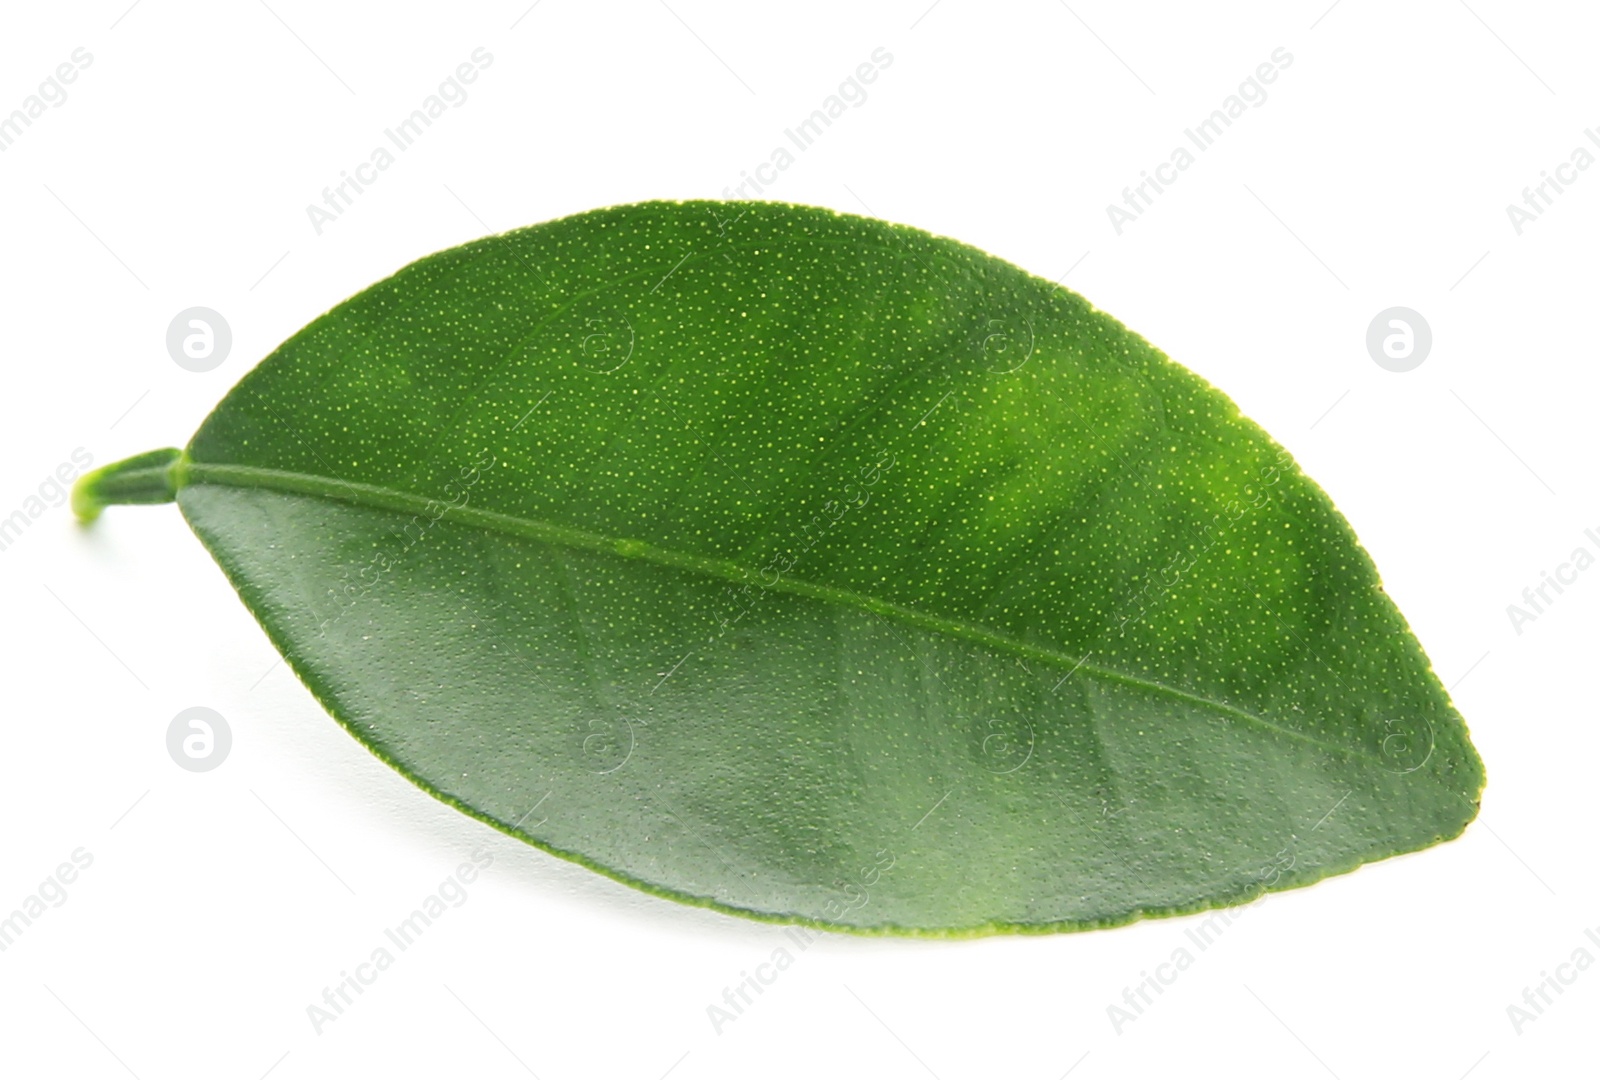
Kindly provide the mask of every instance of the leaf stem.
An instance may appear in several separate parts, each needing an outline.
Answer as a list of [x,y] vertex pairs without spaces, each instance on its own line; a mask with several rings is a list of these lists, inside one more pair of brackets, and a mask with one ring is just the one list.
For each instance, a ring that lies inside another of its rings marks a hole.
[[166,448],[141,454],[102,467],[80,477],[74,485],[71,499],[73,511],[80,521],[86,524],[95,520],[106,506],[124,504],[157,504],[173,502],[182,483],[182,476],[187,460],[183,450]]

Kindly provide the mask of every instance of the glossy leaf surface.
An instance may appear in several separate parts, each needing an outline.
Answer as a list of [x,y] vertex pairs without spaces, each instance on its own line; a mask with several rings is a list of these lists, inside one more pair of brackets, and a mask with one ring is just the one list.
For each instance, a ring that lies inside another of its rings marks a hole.
[[1078,296],[967,246],[896,225],[783,204],[701,202],[621,206],[485,239],[423,259],[318,318],[259,365],[216,407],[183,454],[144,456],[85,478],[76,501],[85,517],[105,503],[173,498],[300,678],[351,733],[429,792],[531,843],[648,890],[738,913],[856,930],[943,933],[1086,928],[1237,902],[1458,835],[1475,814],[1484,776],[1463,724],[1344,519],[1283,452],[1222,395]]

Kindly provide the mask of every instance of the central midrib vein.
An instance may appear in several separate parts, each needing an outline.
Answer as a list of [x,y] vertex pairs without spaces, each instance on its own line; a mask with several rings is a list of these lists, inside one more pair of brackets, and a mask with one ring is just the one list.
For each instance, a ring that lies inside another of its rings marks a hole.
[[848,589],[782,577],[770,585],[745,568],[731,561],[673,551],[640,541],[611,538],[574,528],[463,505],[453,506],[439,500],[375,485],[336,480],[316,475],[244,465],[208,464],[185,459],[178,468],[178,490],[201,483],[326,498],[366,508],[418,515],[586,551],[601,552],[746,584],[754,583],[760,589],[852,607],[896,619],[908,625],[973,642],[1001,651],[1160,694],[1269,729],[1276,733],[1354,757],[1377,761],[1377,756],[1287,728],[1235,706],[1157,682],[1103,667],[984,629],[859,594]]

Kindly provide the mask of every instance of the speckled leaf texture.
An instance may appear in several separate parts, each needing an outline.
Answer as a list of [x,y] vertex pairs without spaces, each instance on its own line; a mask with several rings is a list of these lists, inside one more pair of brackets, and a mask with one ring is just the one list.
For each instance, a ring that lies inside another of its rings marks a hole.
[[175,501],[296,674],[349,732],[427,792],[539,848],[657,894],[750,917],[858,932],[945,935],[1076,930],[1238,903],[1457,836],[1475,815],[1485,776],[1462,721],[1344,518],[1280,448],[1218,391],[1077,295],[963,244],[876,220],[775,203],[651,202],[596,211],[481,240],[422,259],[315,320],[239,381],[182,451],[155,452],[85,478],[76,500],[86,518],[110,502]]

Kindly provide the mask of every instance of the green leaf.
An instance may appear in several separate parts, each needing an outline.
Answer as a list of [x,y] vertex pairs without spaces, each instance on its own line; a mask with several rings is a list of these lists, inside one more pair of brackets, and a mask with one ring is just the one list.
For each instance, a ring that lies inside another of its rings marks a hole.
[[943,934],[1080,929],[1240,902],[1457,836],[1476,813],[1484,775],[1463,723],[1345,520],[1291,459],[1222,394],[1076,295],[965,245],[874,220],[773,203],[659,202],[605,209],[478,241],[422,259],[318,318],[246,375],[183,450],[143,455],[84,478],[74,503],[87,519],[106,503],[173,499],[298,676],[348,731],[426,791],[531,844],[652,892],[738,914],[856,931]]

